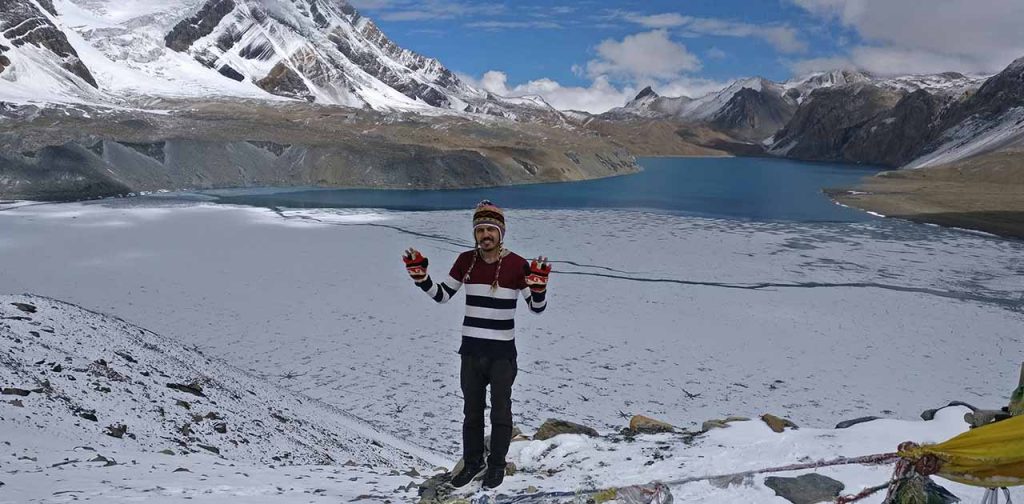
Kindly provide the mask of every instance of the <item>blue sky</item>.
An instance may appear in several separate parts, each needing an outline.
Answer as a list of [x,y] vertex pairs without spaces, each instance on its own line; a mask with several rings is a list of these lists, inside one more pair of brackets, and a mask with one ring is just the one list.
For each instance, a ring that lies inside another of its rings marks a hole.
[[618,105],[647,84],[662,94],[695,96],[725,85],[731,79],[757,75],[780,81],[809,71],[840,67],[854,67],[878,73],[923,73],[955,70],[970,73],[993,73],[1024,53],[1024,1],[1018,0],[740,0],[641,1],[590,0],[577,2],[436,0],[352,0],[353,4],[400,45],[437,59],[475,85],[506,94],[540,94],[559,107],[597,111]]

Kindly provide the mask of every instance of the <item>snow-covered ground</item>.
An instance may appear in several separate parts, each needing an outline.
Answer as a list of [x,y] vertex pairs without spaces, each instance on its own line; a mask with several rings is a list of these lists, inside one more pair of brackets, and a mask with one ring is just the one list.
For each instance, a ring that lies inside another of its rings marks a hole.
[[[613,485],[796,462],[801,459],[891,451],[900,440],[940,440],[966,428],[957,409],[935,422],[914,421],[922,410],[958,400],[989,408],[1004,405],[1022,359],[1024,243],[897,221],[801,224],[701,219],[631,211],[511,211],[509,215],[509,248],[527,257],[542,254],[555,259],[548,310],[541,316],[521,313],[517,325],[520,373],[514,391],[516,422],[529,434],[550,416],[589,424],[605,433],[619,430],[630,414],[646,414],[689,429],[710,418],[770,413],[791,418],[804,429],[777,436],[756,420],[699,438],[696,450],[673,445],[668,461],[636,467],[624,459],[629,450],[659,450],[651,439],[624,451],[612,451],[600,441],[556,440],[557,449],[517,442],[510,457],[527,472],[510,478],[508,488]],[[376,428],[452,461],[458,456],[461,401],[457,377],[461,297],[440,307],[411,285],[398,258],[402,249],[415,245],[431,259],[431,274],[440,278],[469,240],[469,211],[408,213],[370,210],[270,210],[143,199],[101,203],[17,206],[0,208],[0,284],[6,293],[32,292],[123,318],[162,336],[364,420]],[[274,488],[326,488],[333,496],[343,492],[326,480],[336,468],[305,467],[284,475],[251,461],[252,472],[189,454],[206,480],[120,472],[166,490],[169,501],[229,487],[235,495],[248,487],[235,471],[263,474],[253,493]],[[724,491],[699,483],[672,490],[681,502],[772,502],[771,492],[758,483]],[[60,474],[102,494],[99,482],[121,479],[82,463],[51,469],[49,458],[15,479]],[[884,481],[888,468],[829,471],[851,490]],[[839,421],[867,415],[899,419],[841,431],[826,430]],[[586,457],[617,466],[616,475],[604,475],[572,457]],[[110,451],[119,460],[135,459],[150,472],[154,454]],[[553,478],[532,475],[555,463],[578,469]],[[43,450],[45,442],[27,434],[11,440]],[[31,494],[57,501],[72,497],[51,492]],[[83,458],[53,449],[53,457]],[[296,501],[316,500],[297,489]],[[309,477],[302,485],[287,478]]]

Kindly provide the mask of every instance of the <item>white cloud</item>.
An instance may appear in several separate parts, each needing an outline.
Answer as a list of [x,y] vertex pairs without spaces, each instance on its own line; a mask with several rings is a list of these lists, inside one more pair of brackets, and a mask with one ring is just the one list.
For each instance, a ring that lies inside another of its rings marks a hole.
[[467,75],[459,75],[459,77],[470,84],[498,95],[512,97],[539,95],[555,108],[561,110],[579,110],[595,113],[603,112],[615,107],[621,106],[634,97],[638,90],[631,86],[616,87],[605,77],[596,77],[588,87],[576,86],[565,86],[551,79],[543,78],[508,87],[507,76],[504,72],[492,70],[485,73],[479,80]]
[[725,59],[728,55],[726,52],[716,47],[711,47],[713,48],[708,49],[705,53],[706,58],[718,60]]
[[807,50],[807,44],[800,38],[797,30],[787,25],[759,25],[715,18],[706,18],[687,16],[677,13],[665,13],[649,15],[619,12],[614,15],[624,18],[629,21],[648,28],[661,29],[678,29],[686,36],[702,36],[706,35],[748,38],[759,38],[769,43],[777,50],[784,53],[799,53]]
[[656,30],[627,36],[623,40],[605,39],[596,48],[598,58],[587,62],[586,69],[590,77],[613,76],[634,79],[653,78],[664,79],[674,77],[684,72],[698,70],[702,67],[700,60],[688,51],[686,47],[671,40],[666,30]]
[[850,48],[847,57],[861,68],[879,73],[936,72],[954,70],[964,72],[997,72],[1013,60],[1024,55],[1024,2],[1016,0],[945,0],[924,5],[917,0],[790,0],[812,14],[841,24],[856,31],[865,42]]

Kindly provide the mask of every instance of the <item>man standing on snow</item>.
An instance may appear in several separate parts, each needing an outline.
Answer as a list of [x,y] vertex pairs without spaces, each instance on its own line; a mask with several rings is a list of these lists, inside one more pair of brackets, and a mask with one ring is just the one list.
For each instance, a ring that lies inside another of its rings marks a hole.
[[[511,390],[517,372],[514,319],[518,296],[523,296],[532,312],[541,314],[546,306],[546,286],[551,267],[544,256],[530,262],[503,247],[506,227],[503,211],[488,200],[477,204],[473,217],[473,229],[476,247],[459,255],[446,279],[439,283],[433,282],[427,273],[428,260],[412,247],[402,256],[408,272],[417,285],[438,303],[444,303],[451,299],[462,286],[466,285],[466,312],[462,328],[460,381],[464,399],[463,445],[464,451],[464,468],[453,477],[452,484],[457,487],[464,486],[482,473],[484,488],[495,488],[502,484],[512,431]],[[491,444],[489,457],[484,461],[484,423],[485,393],[488,383],[491,388]]]

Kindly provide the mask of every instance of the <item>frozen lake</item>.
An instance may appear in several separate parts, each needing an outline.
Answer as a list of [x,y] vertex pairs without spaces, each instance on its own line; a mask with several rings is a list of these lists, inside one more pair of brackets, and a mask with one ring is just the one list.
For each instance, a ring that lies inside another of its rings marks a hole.
[[[516,421],[529,433],[549,416],[579,421],[608,432],[624,426],[622,415],[645,414],[685,427],[730,414],[752,416],[771,411],[806,426],[829,427],[841,420],[867,415],[907,419],[954,399],[990,408],[1004,405],[1022,359],[1024,242],[881,219],[858,222],[802,222],[717,219],[632,210],[533,210],[509,210],[509,247],[524,256],[549,255],[555,262],[548,309],[541,317],[521,312],[517,326],[520,372],[514,392]],[[121,317],[342,408],[416,442],[450,454],[458,453],[461,401],[457,375],[462,298],[438,307],[409,282],[398,256],[413,245],[430,257],[434,276],[444,275],[456,254],[470,245],[470,210],[418,212],[347,209],[279,210],[201,203],[137,199],[95,203],[27,206],[0,211],[0,284],[5,292],[47,295]]]

